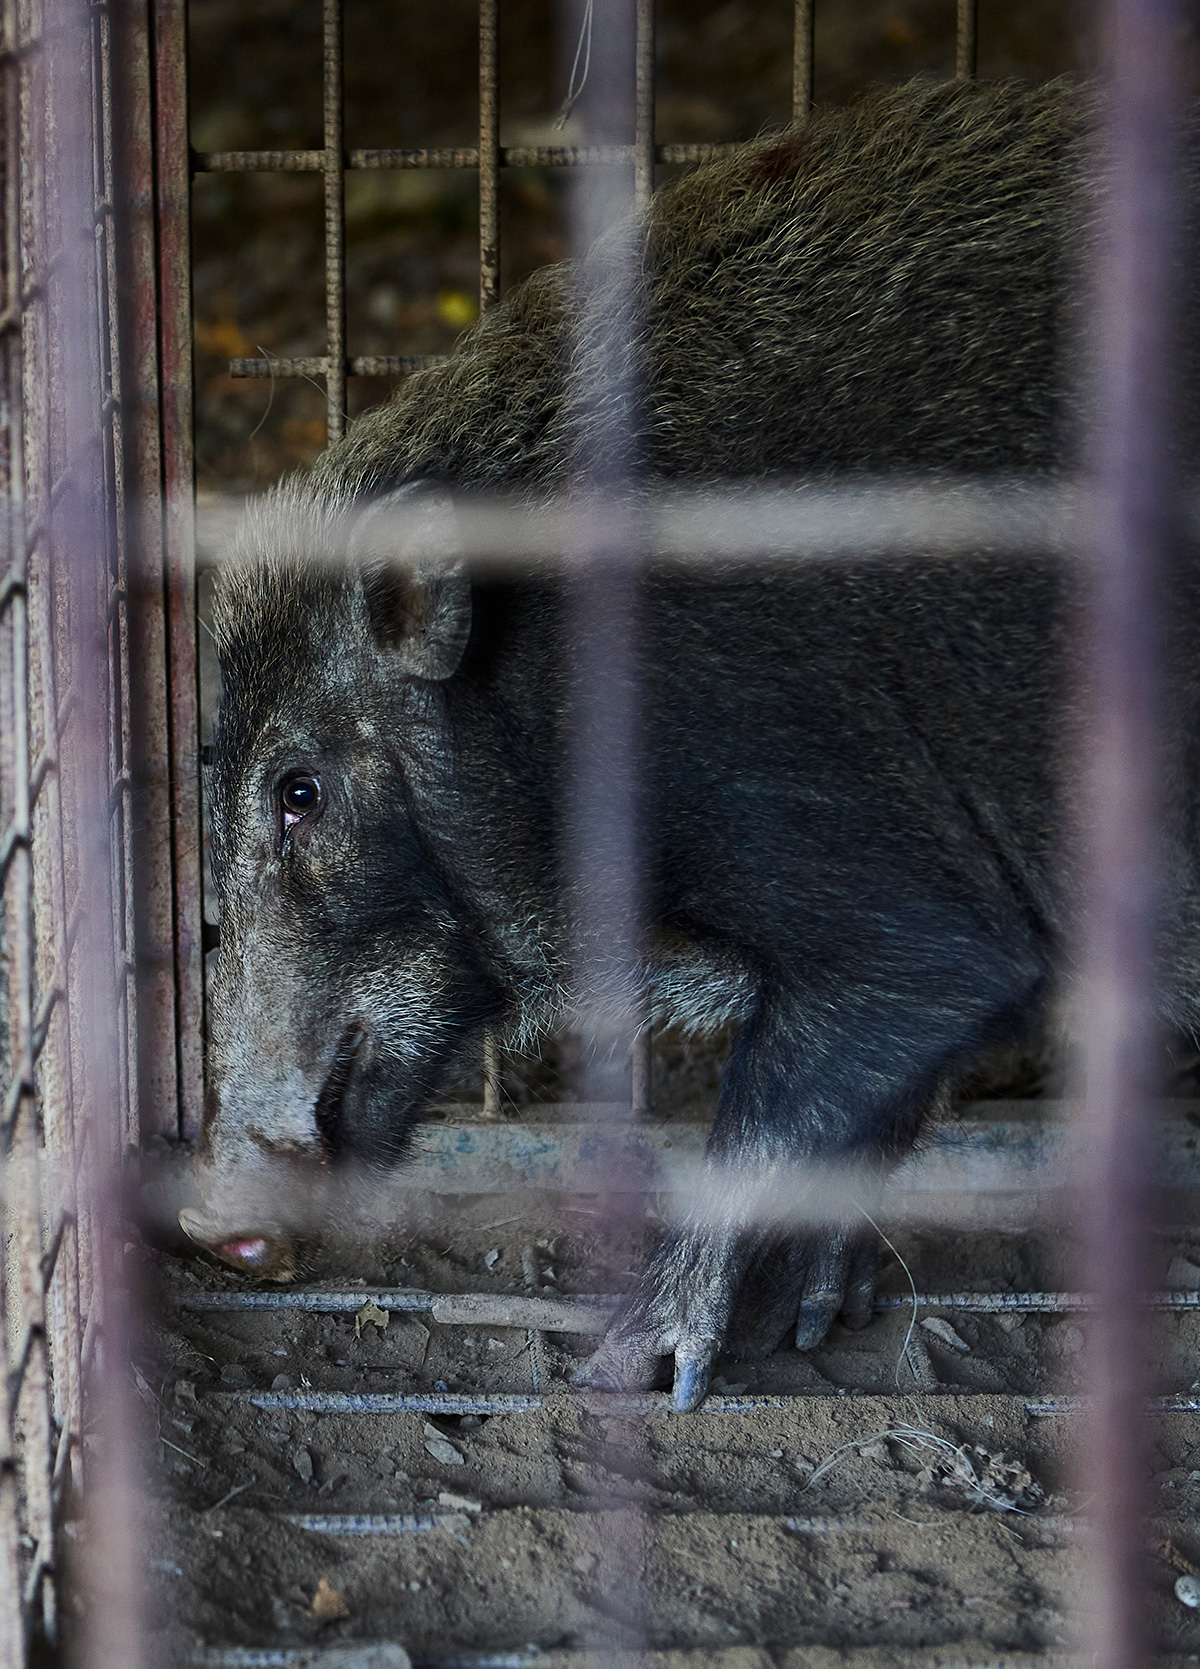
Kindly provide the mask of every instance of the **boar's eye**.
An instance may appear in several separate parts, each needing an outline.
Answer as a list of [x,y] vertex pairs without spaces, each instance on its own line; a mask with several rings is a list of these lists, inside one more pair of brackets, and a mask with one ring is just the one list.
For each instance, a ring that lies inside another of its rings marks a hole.
[[318,778],[304,774],[297,774],[285,780],[279,790],[283,829],[285,834],[298,822],[318,809],[321,804],[321,788]]

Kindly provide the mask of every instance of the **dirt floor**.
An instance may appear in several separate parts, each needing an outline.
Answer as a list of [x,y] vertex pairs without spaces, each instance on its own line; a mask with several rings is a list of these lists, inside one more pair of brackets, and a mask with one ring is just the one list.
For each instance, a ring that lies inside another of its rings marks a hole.
[[[138,1381],[147,1424],[150,1618],[154,1664],[281,1664],[280,1648],[392,1641],[426,1664],[525,1664],[557,1652],[651,1648],[708,1664],[718,1647],[749,1651],[726,1669],[825,1663],[802,1648],[854,1649],[854,1663],[903,1664],[917,1648],[968,1648],[1056,1663],[1076,1640],[1088,1531],[1070,1454],[1078,1415],[1033,1410],[1080,1389],[1087,1322],[1078,1314],[979,1314],[906,1306],[883,1313],[860,1335],[836,1326],[822,1347],[749,1362],[725,1358],[703,1410],[683,1416],[572,1391],[566,1377],[593,1339],[486,1325],[467,1328],[373,1306],[369,1294],[397,1290],[554,1296],[620,1290],[662,1223],[647,1200],[645,1221],[614,1238],[587,1197],[509,1195],[413,1196],[408,1223],[385,1242],[311,1246],[304,1288],[352,1295],[344,1313],[199,1311],[189,1306],[248,1286],[232,1273],[166,1244],[129,1254],[142,1262],[152,1311]],[[1059,1230],[975,1234],[895,1228],[879,1281],[882,1295],[910,1293],[904,1260],[920,1293],[1056,1291],[1072,1286],[1072,1248]],[[1190,1413],[1155,1416],[1148,1427],[1157,1552],[1146,1559],[1160,1649],[1200,1652],[1200,1617],[1174,1598],[1173,1583],[1200,1558],[1200,1434]],[[420,1394],[447,1402],[477,1393],[529,1395],[533,1406],[495,1414],[402,1410],[323,1413],[282,1404],[318,1392]],[[1200,1314],[1157,1319],[1154,1388],[1165,1395],[1196,1391]],[[1161,1237],[1162,1284],[1199,1285],[1200,1231]]]

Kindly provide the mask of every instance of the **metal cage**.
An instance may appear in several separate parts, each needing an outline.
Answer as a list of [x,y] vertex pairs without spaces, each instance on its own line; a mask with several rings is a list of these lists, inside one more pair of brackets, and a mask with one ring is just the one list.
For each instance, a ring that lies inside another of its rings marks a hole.
[[[630,143],[600,148],[500,145],[497,0],[479,0],[479,143],[463,150],[345,150],[340,0],[323,0],[324,144],[320,150],[191,153],[188,145],[185,0],[4,0],[0,60],[0,500],[0,877],[4,901],[0,971],[6,1000],[0,1140],[5,1258],[0,1361],[7,1403],[0,1429],[0,1664],[24,1665],[45,1648],[116,1666],[138,1661],[126,1319],[121,1271],[123,1161],[148,1138],[187,1143],[198,1134],[203,1098],[202,850],[193,482],[189,195],[194,172],[306,171],[324,176],[326,354],[312,359],[232,360],[233,376],[324,377],[329,440],[343,433],[347,376],[402,374],[425,360],[356,356],[346,338],[345,170],[455,168],[479,173],[479,298],[485,310],[500,298],[498,177],[502,168],[628,165],[637,207],[652,192],[655,164],[702,162],[724,147],[655,143],[653,0],[637,0],[631,52],[635,121]],[[1096,1270],[1110,1344],[1099,1418],[1110,1462],[1098,1472],[1113,1628],[1110,1662],[1133,1663],[1139,1628],[1130,1607],[1136,1572],[1136,1444],[1128,1434],[1138,1386],[1115,1367],[1139,1299],[1116,1255],[1139,1244],[1137,1180],[1110,1098],[1092,1110],[1103,1159],[1093,1189],[1117,1228]],[[1138,490],[1131,430],[1155,402],[1114,349],[1102,461],[1118,534],[1110,549],[1115,586],[1099,641],[1106,712],[1131,718],[1113,745],[1118,766],[1145,750],[1147,715],[1139,706],[1139,561],[1158,536]],[[1111,282],[1101,298],[1115,320],[1138,317],[1137,274],[1158,298],[1164,229],[1151,210],[1134,250],[1136,186],[1156,160],[1137,146],[1161,84],[1170,7],[1130,2],[1118,13],[1130,61],[1113,131],[1130,163],[1115,210]],[[1138,838],[1137,814],[1120,795],[1099,809],[1126,838],[1096,855],[1098,913],[1115,931],[1095,949],[1095,965],[1129,1008],[1146,898],[1121,892]],[[813,0],[795,0],[793,118],[804,120],[812,95]],[[958,0],[956,74],[975,73],[976,0]],[[71,1553],[80,1500],[108,1557],[103,1575]],[[83,1627],[72,1630],[67,1582],[85,1598]],[[634,1078],[634,1107],[649,1100],[645,1053]],[[1114,1095],[1137,1090],[1117,1061]],[[485,1070],[494,1109],[495,1051]]]

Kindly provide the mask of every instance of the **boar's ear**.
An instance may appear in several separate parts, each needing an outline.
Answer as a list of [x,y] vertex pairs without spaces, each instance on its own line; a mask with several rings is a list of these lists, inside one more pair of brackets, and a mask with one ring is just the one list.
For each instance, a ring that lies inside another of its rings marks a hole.
[[444,491],[422,483],[412,483],[377,499],[359,516],[350,535],[348,556],[360,569],[363,592],[376,642],[396,655],[399,668],[408,675],[433,680],[446,679],[456,671],[469,638],[471,622],[471,588],[452,501]]

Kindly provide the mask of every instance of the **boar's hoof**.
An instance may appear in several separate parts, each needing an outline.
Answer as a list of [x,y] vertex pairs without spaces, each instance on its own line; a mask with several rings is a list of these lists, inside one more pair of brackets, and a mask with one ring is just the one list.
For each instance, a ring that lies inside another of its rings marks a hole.
[[728,1324],[732,1303],[744,1269],[745,1256],[734,1237],[693,1230],[669,1234],[654,1254],[640,1283],[618,1313],[595,1354],[577,1371],[574,1382],[591,1388],[635,1390],[653,1386],[661,1358],[674,1356],[672,1407],[681,1412],[694,1409],[703,1399]]
[[727,1342],[737,1356],[761,1357],[774,1351],[787,1335],[803,1350],[820,1343],[839,1314],[854,1329],[865,1325],[872,1313],[877,1256],[876,1236],[833,1230],[761,1242],[754,1248],[729,1236],[710,1240],[698,1232],[669,1235],[655,1255],[637,1289],[618,1313],[595,1354],[575,1372],[575,1383],[595,1389],[636,1390],[653,1385],[661,1358],[674,1355],[672,1407],[679,1412],[692,1410],[703,1400],[716,1358]]
[[186,1234],[206,1251],[243,1273],[280,1281],[290,1281],[297,1273],[294,1245],[289,1236],[275,1233],[249,1233],[233,1234],[221,1230],[200,1213],[190,1209],[183,1209],[179,1215],[180,1224]]
[[762,1241],[749,1263],[738,1299],[728,1342],[731,1352],[744,1360],[770,1355],[790,1335],[799,1350],[808,1350],[820,1344],[839,1315],[846,1326],[858,1331],[871,1319],[877,1267],[878,1242],[874,1231],[851,1233],[840,1229]]

